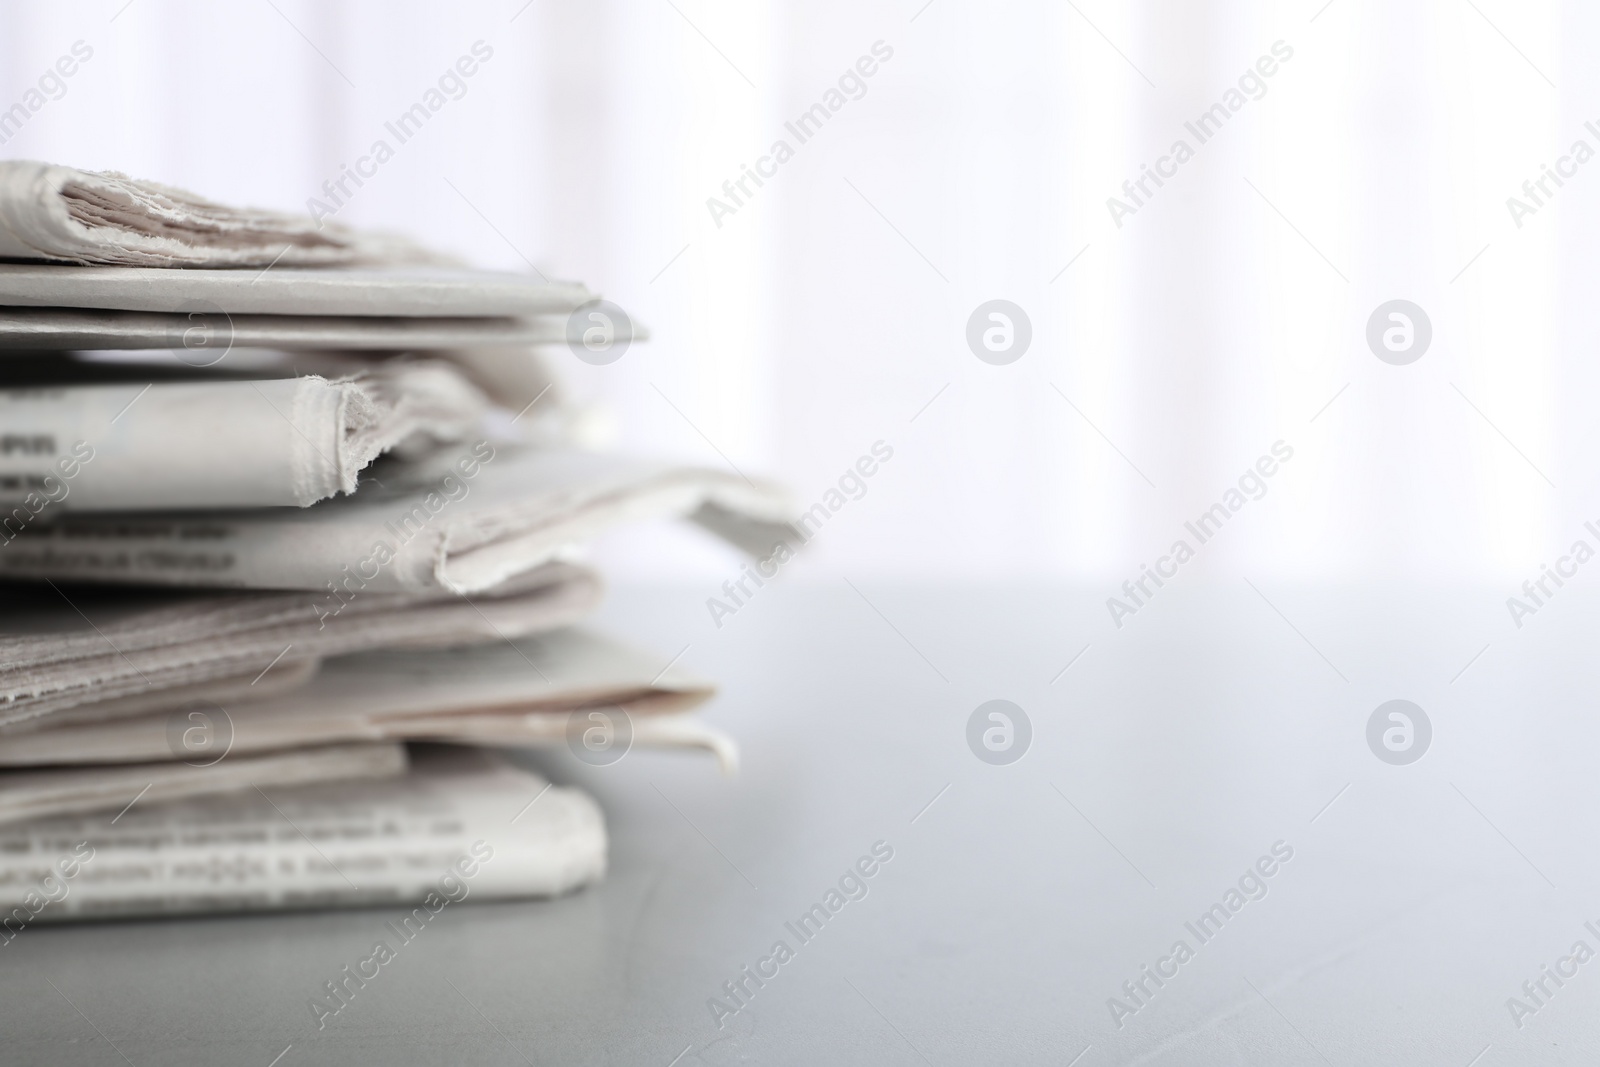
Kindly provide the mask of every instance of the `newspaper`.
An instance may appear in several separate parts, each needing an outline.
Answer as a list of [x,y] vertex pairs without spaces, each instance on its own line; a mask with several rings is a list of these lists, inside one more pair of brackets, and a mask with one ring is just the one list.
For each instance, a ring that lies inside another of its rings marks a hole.
[[408,773],[384,780],[255,789],[193,801],[139,802],[113,822],[111,813],[41,819],[0,830],[0,947],[23,934],[31,923],[94,918],[364,905],[398,905],[398,914],[373,922],[392,954],[453,905],[468,900],[557,896],[601,879],[605,871],[607,841],[602,813],[592,799],[579,790],[557,786],[488,752],[441,747],[414,749]]
[[130,382],[141,386],[156,381],[256,380],[314,374],[332,378],[347,377],[382,366],[395,359],[444,361],[454,366],[496,404],[514,414],[526,411],[527,418],[569,402],[568,392],[554,373],[550,348],[537,345],[495,345],[457,349],[387,350],[293,349],[236,345],[214,363],[196,359],[181,349],[113,349],[31,350],[0,361],[0,387],[73,383]]
[[[209,311],[170,313],[43,307],[9,307],[0,316],[0,350],[163,349],[190,350],[189,358],[198,361],[227,351],[230,345],[293,349],[335,349],[393,351],[466,347],[565,343],[567,336],[567,316],[509,317],[431,317],[269,315],[224,315]],[[629,334],[616,336],[634,341],[648,340],[648,330],[634,323]]]
[[[326,350],[296,350],[235,346],[216,362],[186,361],[187,354],[167,349],[97,349],[15,352],[15,358],[0,359],[0,389],[37,388],[98,384],[132,384],[138,389],[146,385],[176,382],[256,381],[312,375],[333,379],[350,378],[384,366],[394,357],[394,353]],[[476,384],[473,374],[442,352],[401,356],[450,362]]]
[[0,637],[0,731],[150,712],[165,693],[180,693],[192,699],[229,699],[256,687],[278,670],[305,670],[303,661],[378,648],[435,648],[502,640],[573,624],[596,605],[600,590],[598,575],[570,563],[549,563],[471,599],[441,590],[404,594],[371,593],[328,608],[321,597],[300,592],[182,594],[18,584],[8,590],[8,610]]
[[525,274],[463,268],[431,267],[351,268],[294,268],[279,263],[270,270],[152,270],[143,268],[0,262],[0,306],[98,309],[189,314],[198,310],[233,315],[448,317],[482,316],[511,317],[568,313],[595,297],[576,282],[547,281]]
[[0,258],[149,267],[215,267],[333,265],[367,262],[427,261],[436,257],[402,238],[355,231],[335,223],[317,222],[305,214],[230,207],[160,183],[133,179],[117,172],[94,172],[31,161],[0,161]]
[[731,740],[688,712],[713,696],[714,687],[659,659],[584,630],[569,629],[536,636],[449,650],[362,653],[327,660],[309,684],[262,698],[223,702],[174,700],[149,715],[35,730],[0,738],[0,767],[140,763],[168,760],[201,763],[286,748],[367,740],[429,740],[504,746],[586,744],[590,751],[613,751],[618,759],[631,747],[699,747],[715,754],[726,772],[734,769],[737,753]]
[[251,755],[203,765],[172,761],[102,766],[0,771],[0,825],[54,815],[107,809],[113,812],[136,801],[158,801],[270,786],[392,777],[405,773],[405,751],[400,744],[367,742],[323,746],[296,751]]
[[332,379],[355,378],[399,361],[431,360],[449,364],[487,397],[493,407],[485,414],[486,436],[550,446],[592,442],[598,423],[594,407],[579,405],[557,379],[545,353],[536,346],[495,346],[407,353],[321,350],[291,350],[235,347],[221,360],[201,367],[186,362],[173,350],[96,350],[28,353],[26,358],[0,360],[0,390],[95,384],[131,384],[137,390],[147,385],[180,382],[255,381],[311,375]]
[[0,575],[173,585],[325,590],[330,613],[348,596],[354,604],[377,592],[471,592],[495,587],[622,523],[685,515],[752,554],[766,555],[779,542],[799,544],[785,496],[776,486],[722,471],[678,466],[577,450],[498,447],[480,441],[470,456],[391,465],[373,473],[381,483],[307,508],[125,518],[66,514],[49,523],[33,522],[0,547]]
[[[30,499],[58,511],[86,511],[303,506],[356,488],[358,473],[380,454],[395,449],[421,451],[440,443],[461,441],[479,429],[489,401],[451,365],[434,362],[398,362],[341,381],[312,376],[273,380],[48,387],[0,392],[0,512],[12,511]],[[33,504],[0,520],[13,533],[32,520]]]

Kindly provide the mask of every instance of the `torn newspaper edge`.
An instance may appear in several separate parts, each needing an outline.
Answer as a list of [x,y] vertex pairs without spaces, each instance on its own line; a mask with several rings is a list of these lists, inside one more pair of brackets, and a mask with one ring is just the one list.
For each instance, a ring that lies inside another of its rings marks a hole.
[[424,262],[437,257],[403,238],[353,230],[335,223],[319,223],[304,214],[227,206],[170,186],[109,171],[95,172],[31,161],[0,161],[0,257],[143,267],[261,267],[393,262]]
[[[63,386],[132,385],[136,391],[153,384],[272,380],[312,375],[334,380],[350,379],[400,361],[432,361],[448,364],[491,401],[482,421],[486,438],[552,447],[601,446],[611,435],[597,405],[579,405],[556,378],[544,352],[530,345],[482,349],[438,350],[417,353],[353,352],[318,350],[230,349],[225,360],[204,366],[189,365],[171,350],[92,350],[69,352],[32,352],[24,359],[0,360],[0,391],[30,390],[34,393]],[[0,443],[0,460],[8,452],[15,459],[36,447],[20,442],[8,447]]]
[[61,511],[100,511],[303,506],[356,489],[358,473],[382,453],[397,449],[416,452],[463,440],[480,430],[489,400],[449,363],[396,361],[339,381],[316,376],[252,381],[66,386],[0,391],[0,511],[10,511],[32,496]]

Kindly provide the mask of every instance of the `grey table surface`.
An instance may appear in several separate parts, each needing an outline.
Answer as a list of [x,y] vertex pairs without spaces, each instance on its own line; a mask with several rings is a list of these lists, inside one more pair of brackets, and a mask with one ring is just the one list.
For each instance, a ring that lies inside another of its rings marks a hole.
[[[307,1001],[381,934],[387,909],[29,928],[0,955],[0,1062],[7,1064],[576,1064],[883,1063],[1421,1064],[1594,1063],[1600,1060],[1600,965],[1574,946],[1600,950],[1600,872],[1593,634],[1600,632],[1600,597],[1577,582],[1517,629],[1496,588],[1320,588],[1255,581],[1174,584],[1119,630],[1107,616],[1104,589],[941,589],[894,587],[859,575],[852,586],[772,585],[717,629],[705,611],[706,589],[616,591],[602,616],[611,631],[652,646],[725,683],[708,714],[742,741],[743,770],[725,779],[701,756],[635,752],[610,767],[586,767],[562,753],[536,759],[550,777],[590,788],[608,812],[612,870],[603,885],[561,900],[454,908],[321,1031]],[[1433,732],[1424,757],[1402,766],[1377,758],[1366,733],[1375,708],[1398,697],[1423,708]],[[1032,726],[1022,758],[1002,766],[980,760],[967,740],[974,709],[995,698],[1015,702]],[[880,841],[894,854],[805,942],[788,928]],[[736,1001],[723,989],[748,966],[777,972]],[[1260,880],[1245,874],[1278,843],[1293,856]],[[1203,941],[1188,926],[1220,902],[1228,918]],[[783,940],[793,958],[762,964]],[[1540,968],[1576,972],[1555,984]]]

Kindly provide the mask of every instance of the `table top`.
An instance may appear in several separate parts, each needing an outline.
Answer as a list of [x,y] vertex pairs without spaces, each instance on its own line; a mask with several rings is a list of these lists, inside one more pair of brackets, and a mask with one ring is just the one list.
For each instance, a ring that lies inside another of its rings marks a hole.
[[1260,578],[1170,585],[1118,628],[1105,607],[1109,589],[949,589],[894,587],[861,576],[835,585],[773,584],[715,627],[701,588],[615,591],[600,620],[610,631],[663,651],[724,684],[707,715],[741,740],[744,767],[730,779],[697,754],[634,752],[610,767],[586,767],[562,753],[533,757],[546,775],[590,789],[608,813],[612,870],[603,885],[558,901],[474,904],[454,910],[320,1032],[307,1001],[380,933],[386,909],[29,928],[2,951],[0,1056],[7,1064],[607,1064],[1026,1063],[1081,1064],[1594,1064],[1600,1050],[1600,869],[1595,666],[1586,642],[1600,621],[1600,594],[1574,582],[1518,628],[1505,607],[1509,588],[1297,587]]

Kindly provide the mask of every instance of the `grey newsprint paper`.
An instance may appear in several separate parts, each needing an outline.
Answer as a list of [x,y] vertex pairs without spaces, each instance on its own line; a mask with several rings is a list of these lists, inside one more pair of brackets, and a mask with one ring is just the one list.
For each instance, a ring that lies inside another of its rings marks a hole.
[[477,435],[489,400],[451,364],[421,361],[387,363],[339,381],[311,375],[255,381],[215,381],[51,386],[0,391],[0,513],[35,500],[57,512],[304,506],[356,488],[359,472],[381,454],[394,450],[416,454]]
[[207,764],[246,755],[320,745],[383,740],[429,740],[493,746],[569,745],[619,757],[631,747],[691,747],[710,751],[730,773],[737,759],[733,741],[690,712],[713,696],[714,687],[662,657],[646,654],[589,631],[572,628],[450,649],[381,650],[329,658],[312,674],[272,690],[251,687],[218,700],[196,699],[177,692],[156,707],[141,693],[131,714],[116,700],[91,706],[95,718],[50,723],[36,730],[0,735],[0,768],[160,763],[166,761]]
[[318,223],[306,214],[231,207],[158,182],[134,179],[116,172],[95,172],[31,161],[0,161],[0,258],[149,267],[254,267],[425,261],[433,256],[403,238],[356,231],[335,223]]
[[597,574],[569,563],[549,563],[469,599],[447,591],[366,594],[339,601],[333,611],[317,595],[304,592],[161,592],[21,583],[8,590],[8,611],[0,630],[0,739],[8,731],[171,709],[176,698],[226,702],[305,680],[308,660],[380,648],[436,648],[495,642],[570,625],[592,611],[601,593]]
[[[47,350],[172,350],[196,366],[220,359],[235,346],[298,350],[361,350],[389,352],[479,346],[554,344],[566,341],[565,317],[431,317],[271,315],[228,315],[205,309],[179,313],[43,307],[0,308],[0,351],[20,353]],[[645,340],[647,332],[635,326],[628,340]]]
[[787,496],[775,486],[725,471],[681,466],[571,449],[516,447],[480,441],[468,451],[385,468],[356,495],[326,500],[309,508],[132,516],[54,515],[15,531],[0,514],[0,575],[185,586],[303,589],[323,591],[328,612],[337,614],[343,602],[382,592],[452,592],[473,595],[551,560],[621,524],[678,516],[689,517],[752,554],[767,554],[779,540],[795,543]]
[[35,923],[79,919],[343,906],[394,905],[393,927],[377,925],[395,952],[445,909],[464,900],[552,896],[595,882],[605,873],[607,840],[603,816],[592,798],[577,789],[557,786],[486,751],[441,746],[414,748],[408,769],[394,776],[365,780],[251,788],[189,800],[139,801],[127,809],[43,818],[0,829],[0,949]]
[[453,267],[391,267],[301,268],[276,264],[269,270],[166,270],[131,267],[17,263],[0,263],[0,306],[96,309],[187,314],[198,311],[232,315],[446,317],[564,315],[594,297],[579,283],[543,281],[531,275]]
[[354,742],[299,750],[249,755],[202,764],[170,760],[152,763],[0,771],[0,824],[22,823],[46,816],[108,809],[113,813],[137,800],[152,802],[279,785],[392,777],[405,772],[405,747],[394,743]]

